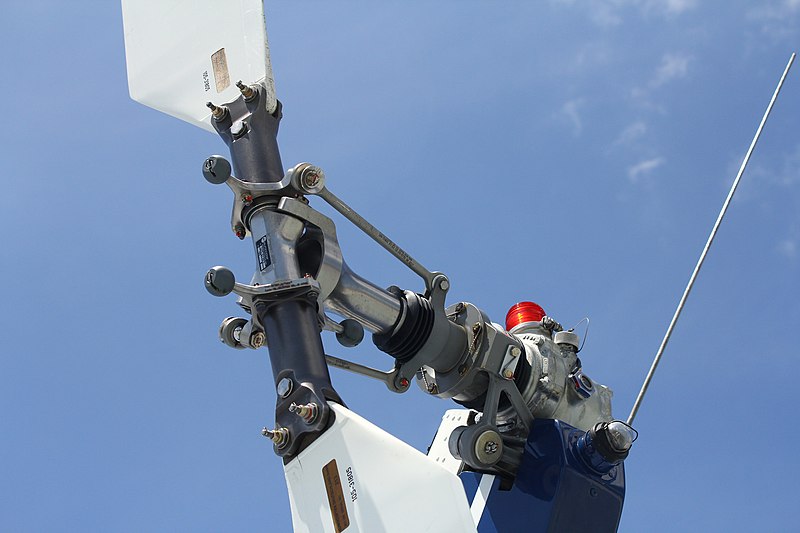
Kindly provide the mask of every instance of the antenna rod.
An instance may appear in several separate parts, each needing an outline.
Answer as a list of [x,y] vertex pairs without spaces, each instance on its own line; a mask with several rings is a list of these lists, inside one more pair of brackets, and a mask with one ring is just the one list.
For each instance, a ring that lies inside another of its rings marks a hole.
[[741,165],[732,186],[724,203],[697,263],[686,287],[655,357],[627,420],[628,426],[632,424],[666,347],[700,270],[734,194],[769,115],[795,58],[796,54],[793,52],[774,92],[753,139]]

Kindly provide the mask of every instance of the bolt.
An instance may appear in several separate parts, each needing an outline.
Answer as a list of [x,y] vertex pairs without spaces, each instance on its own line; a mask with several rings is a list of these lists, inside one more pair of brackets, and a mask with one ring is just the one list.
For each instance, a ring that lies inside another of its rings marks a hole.
[[250,344],[254,349],[258,349],[265,345],[266,338],[264,332],[257,332],[250,336]]
[[507,369],[503,371],[503,377],[507,379],[512,379],[514,374],[513,375],[513,371],[511,369]]
[[227,108],[223,107],[219,107],[209,101],[206,104],[211,111],[213,117],[217,122],[223,119],[227,113]]
[[303,171],[301,175],[301,184],[304,189],[308,190],[312,190],[318,186],[322,180],[324,175],[321,169],[315,166],[308,166]]
[[495,431],[491,429],[485,429],[476,436],[473,449],[475,453],[477,460],[487,466],[495,464],[500,460],[503,452],[503,446],[500,435]]
[[262,428],[262,435],[272,440],[277,448],[283,448],[288,444],[289,440],[289,431],[285,428],[276,428],[275,430],[271,430],[266,427]]
[[250,194],[243,194],[241,197],[241,202],[246,206],[248,206],[252,204],[253,200],[253,196]]
[[445,291],[449,290],[450,286],[450,284],[448,280],[447,279],[443,279],[439,282],[439,286],[441,290]]
[[257,94],[255,90],[251,87],[246,85],[240,80],[236,82],[236,85],[239,89],[244,97],[246,101],[252,101]]
[[245,135],[248,131],[248,126],[246,122],[240,120],[235,122],[230,129],[231,133],[235,140]]
[[289,378],[283,377],[276,386],[276,390],[279,395],[283,398],[288,397],[291,392],[293,388],[293,382]]
[[513,357],[517,357],[521,355],[521,351],[519,347],[515,346],[513,346],[510,351],[510,355]]
[[311,403],[304,405],[299,405],[293,402],[289,407],[289,411],[296,414],[302,418],[305,422],[310,424],[316,420],[319,412],[319,406],[315,403]]
[[245,229],[241,224],[237,224],[234,228],[234,232],[237,237],[241,240],[245,239],[246,234],[246,230]]

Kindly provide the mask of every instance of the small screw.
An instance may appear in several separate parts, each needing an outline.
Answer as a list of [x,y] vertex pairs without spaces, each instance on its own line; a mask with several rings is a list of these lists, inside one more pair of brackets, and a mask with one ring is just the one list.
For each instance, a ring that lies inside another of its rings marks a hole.
[[213,118],[218,121],[222,120],[225,116],[228,110],[224,107],[219,107],[209,101],[206,104],[211,111]]
[[513,378],[513,372],[511,369],[507,369],[503,371],[503,377],[507,379],[509,379]]
[[512,347],[510,351],[510,355],[513,357],[517,357],[521,355],[521,351],[519,347],[515,346],[513,347]]
[[304,405],[299,405],[293,402],[288,409],[291,412],[296,414],[302,418],[305,422],[310,424],[316,420],[319,412],[319,406],[315,403],[311,403]]
[[450,282],[446,279],[442,279],[439,284],[440,289],[444,291],[445,291],[449,290],[450,286]]
[[262,435],[268,438],[273,441],[277,448],[283,448],[288,444],[289,440],[289,431],[285,428],[276,428],[275,430],[271,430],[266,427],[262,428]]
[[245,239],[246,234],[246,230],[241,224],[235,226],[234,231],[235,235],[241,240]]
[[288,397],[291,392],[293,388],[293,382],[288,378],[282,378],[276,386],[276,390],[279,395],[283,398]]
[[255,90],[251,87],[246,85],[240,80],[236,82],[237,89],[238,87],[247,102],[248,101],[252,100],[257,94]]
[[265,345],[264,344],[266,339],[264,332],[257,332],[252,335],[251,336],[250,340],[250,344],[254,349],[258,349]]

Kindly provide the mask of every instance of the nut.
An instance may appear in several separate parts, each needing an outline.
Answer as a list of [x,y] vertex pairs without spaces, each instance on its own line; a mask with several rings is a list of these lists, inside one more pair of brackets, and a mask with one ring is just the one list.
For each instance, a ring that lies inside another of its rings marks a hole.
[[257,332],[250,336],[250,345],[255,349],[261,348],[264,344],[266,339],[264,332]]
[[283,377],[279,382],[276,387],[277,393],[283,398],[288,397],[291,392],[293,388],[293,382],[289,378]]

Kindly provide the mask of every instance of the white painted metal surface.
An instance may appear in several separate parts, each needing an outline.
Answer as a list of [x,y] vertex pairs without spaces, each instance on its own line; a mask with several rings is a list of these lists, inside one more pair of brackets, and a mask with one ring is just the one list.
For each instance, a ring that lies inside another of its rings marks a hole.
[[276,108],[276,101],[266,33],[262,0],[123,0],[122,4],[129,89],[131,97],[138,102],[211,131],[210,112],[204,103],[212,101],[218,104],[234,100],[240,93],[235,84],[240,79],[246,84],[261,83],[267,88],[266,108],[271,112]]
[[471,410],[465,409],[450,409],[445,412],[440,425],[428,451],[428,456],[435,462],[441,465],[449,471],[457,475],[462,472],[464,465],[463,461],[453,456],[449,449],[449,438],[453,430],[460,426],[467,426]]
[[[476,532],[468,501],[459,478],[425,455],[345,408],[331,402],[336,418],[332,427],[285,467],[295,533],[369,533]],[[332,507],[341,507],[330,499],[342,498],[346,512],[343,516],[341,508],[332,512]],[[331,482],[332,460],[341,485],[339,490],[335,481]],[[338,515],[339,527],[335,525],[334,515]]]
[[472,504],[470,509],[473,520],[476,527],[479,525],[496,476],[491,474],[484,474],[481,478],[477,491],[473,499]]

